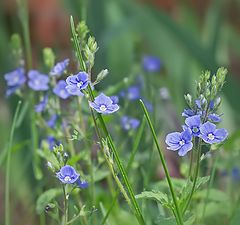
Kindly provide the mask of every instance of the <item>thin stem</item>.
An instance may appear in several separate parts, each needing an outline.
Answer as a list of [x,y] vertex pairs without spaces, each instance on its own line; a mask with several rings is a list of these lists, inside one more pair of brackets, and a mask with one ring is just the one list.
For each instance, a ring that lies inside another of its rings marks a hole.
[[64,208],[63,213],[64,211],[63,220],[63,225],[67,225],[68,224],[67,220],[68,222],[68,199],[66,191],[66,185],[63,185],[63,189],[64,201]]
[[183,216],[186,211],[191,201],[193,194],[195,190],[196,185],[199,171],[200,164],[201,148],[201,139],[199,139],[197,151],[198,152],[197,157],[197,162],[194,176],[193,185],[189,196],[187,200],[184,208],[183,209]]
[[9,140],[7,148],[7,157],[6,170],[6,174],[5,193],[5,225],[10,225],[10,218],[11,213],[10,204],[10,177],[11,161],[12,145],[14,133],[16,126],[16,122],[19,114],[21,103],[21,101],[19,101],[14,115],[12,127],[11,128]]
[[183,221],[181,212],[180,212],[176,196],[171,179],[169,173],[164,157],[160,149],[160,147],[158,143],[157,137],[155,132],[153,126],[146,108],[142,100],[140,100],[141,105],[145,115],[151,131],[152,133],[153,138],[157,148],[161,162],[163,166],[163,167],[166,177],[169,187],[172,197],[175,206],[177,218],[179,220],[179,224],[182,225],[183,225]]

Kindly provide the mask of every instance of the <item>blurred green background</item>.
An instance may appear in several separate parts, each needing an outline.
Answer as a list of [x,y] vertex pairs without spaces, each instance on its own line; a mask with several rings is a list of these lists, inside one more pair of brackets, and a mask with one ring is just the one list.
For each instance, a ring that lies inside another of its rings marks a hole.
[[[76,21],[85,19],[100,48],[96,56],[96,64],[93,72],[97,72],[104,68],[108,68],[110,75],[106,80],[104,86],[116,84],[124,78],[130,76],[133,66],[141,62],[143,56],[147,54],[159,57],[162,63],[162,73],[157,75],[165,81],[158,86],[166,85],[171,95],[171,99],[179,117],[185,105],[183,95],[194,91],[194,84],[202,70],[209,70],[214,73],[219,66],[228,67],[229,73],[223,92],[223,99],[222,112],[224,112],[224,120],[221,126],[227,128],[231,134],[235,133],[236,138],[239,138],[239,132],[240,114],[240,19],[240,0],[232,0],[181,1],[173,0],[65,0],[61,1],[55,0],[29,0],[29,9],[30,31],[33,55],[33,62],[34,68],[40,67],[42,60],[42,47],[52,47],[57,53],[57,58],[62,59],[68,57],[72,58],[70,36],[69,15],[73,15]],[[4,149],[8,138],[14,109],[16,105],[17,97],[6,99],[5,94],[6,86],[3,78],[3,74],[13,69],[14,64],[10,54],[10,47],[9,42],[11,34],[17,32],[22,35],[21,25],[19,21],[16,1],[2,0],[0,4],[0,116],[0,150]],[[16,188],[17,193],[15,201],[16,213],[20,215],[24,215],[25,221],[34,220],[34,215],[30,214],[35,208],[31,203],[36,196],[32,196],[31,193],[37,194],[37,190],[33,191],[36,184],[31,175],[31,156],[19,154],[18,149],[25,149],[20,146],[15,146],[15,152],[20,156],[15,158],[15,170],[19,166],[22,170],[16,171],[16,179],[12,179],[13,183],[21,188]],[[0,177],[1,181],[0,188],[0,218],[2,218],[3,210],[3,190],[4,170],[0,167]],[[28,119],[23,122],[26,124],[24,132],[20,133],[16,140],[28,136]],[[238,153],[240,147],[236,147]],[[232,159],[228,157],[229,163]],[[23,175],[28,172],[28,176]]]

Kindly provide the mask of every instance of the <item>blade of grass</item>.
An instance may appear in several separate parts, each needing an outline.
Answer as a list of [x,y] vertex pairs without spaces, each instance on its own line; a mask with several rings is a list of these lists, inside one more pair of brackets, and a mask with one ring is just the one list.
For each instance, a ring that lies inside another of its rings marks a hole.
[[15,130],[16,126],[16,122],[19,114],[21,103],[21,101],[19,101],[15,112],[11,129],[10,133],[9,140],[7,147],[7,159],[6,170],[6,174],[5,193],[5,225],[10,225],[11,212],[10,205],[10,178],[11,160],[11,151],[13,140]]
[[176,214],[177,218],[175,218],[179,221],[180,225],[183,225],[183,221],[181,212],[180,212],[178,204],[177,199],[169,173],[165,160],[163,154],[160,149],[160,146],[159,146],[156,134],[151,121],[147,110],[142,100],[140,98],[140,103],[145,115],[149,126],[155,143],[158,151],[161,162],[162,163],[165,174],[169,187],[172,197],[175,206]]

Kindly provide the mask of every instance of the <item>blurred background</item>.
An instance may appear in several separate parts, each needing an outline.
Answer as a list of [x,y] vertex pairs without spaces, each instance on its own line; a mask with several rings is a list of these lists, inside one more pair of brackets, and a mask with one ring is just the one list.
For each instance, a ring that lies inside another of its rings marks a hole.
[[[228,143],[228,150],[232,156],[225,155],[223,162],[228,166],[237,167],[239,163],[240,141],[240,63],[240,0],[204,0],[200,1],[188,0],[181,1],[173,0],[68,0],[28,0],[30,33],[33,56],[33,68],[41,68],[42,58],[42,48],[47,47],[53,48],[59,60],[72,56],[70,37],[69,15],[73,15],[76,22],[84,18],[92,33],[96,37],[99,47],[96,57],[96,62],[93,73],[107,67],[110,73],[103,86],[113,85],[130,76],[132,69],[136,64],[140,64],[144,55],[152,55],[158,57],[161,62],[161,73],[153,74],[160,79],[158,90],[162,87],[167,87],[170,94],[171,101],[179,118],[185,105],[183,94],[194,92],[195,82],[202,71],[207,69],[214,73],[220,65],[228,68],[229,72],[223,92],[223,104],[221,110],[224,114],[224,119],[221,126],[227,128],[232,137],[232,141]],[[11,57],[9,40],[12,33],[19,33],[23,35],[17,9],[17,3],[13,0],[1,0],[0,5],[0,119],[0,152],[4,147],[8,138],[14,109],[16,105],[17,96],[6,99],[5,94],[6,86],[3,75],[15,67]],[[14,199],[16,211],[23,219],[23,224],[33,224],[34,216],[31,212],[35,209],[32,203],[35,197],[30,194],[35,187],[34,179],[24,179],[24,173],[31,174],[28,160],[21,161],[22,157],[28,159],[27,154],[19,156],[20,160],[16,160],[15,165],[23,168],[12,182],[17,186],[23,187],[12,191],[19,192]],[[0,224],[3,217],[4,169],[0,168]],[[20,135],[28,137],[29,133],[27,129]],[[166,107],[159,100],[160,108]],[[17,152],[19,146],[14,150]]]

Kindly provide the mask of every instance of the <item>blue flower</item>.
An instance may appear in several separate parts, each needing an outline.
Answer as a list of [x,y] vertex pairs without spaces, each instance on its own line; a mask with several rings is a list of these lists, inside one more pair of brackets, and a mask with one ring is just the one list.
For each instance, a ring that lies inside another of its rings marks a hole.
[[52,69],[50,72],[50,75],[53,76],[57,76],[57,77],[61,76],[66,69],[66,68],[69,64],[69,59],[66,59],[62,61],[57,63]]
[[67,84],[64,80],[60,80],[56,85],[53,90],[53,93],[57,95],[58,96],[63,99],[67,99],[70,95],[66,88]]
[[138,119],[132,118],[127,116],[123,116],[121,119],[121,124],[123,129],[129,131],[127,130],[135,129],[139,126],[140,122]]
[[69,94],[74,95],[79,95],[77,96],[83,95],[82,90],[86,88],[87,88],[89,81],[88,74],[84,72],[79,72],[78,74],[69,76],[66,80],[67,85],[66,88]]
[[138,86],[130,86],[127,91],[127,95],[126,97],[130,100],[136,100],[140,98],[140,90]]
[[34,109],[35,107],[35,112],[39,112],[37,113],[44,111],[46,108],[48,101],[48,95],[46,94],[43,99],[44,100],[40,101],[37,105],[35,105]]
[[198,136],[200,135],[200,131],[201,121],[200,115],[196,115],[191,117],[186,118],[185,123],[190,130],[192,131],[192,135],[194,136]]
[[190,117],[195,115],[195,112],[193,110],[189,109],[184,109],[183,113],[182,111],[182,116],[185,117]]
[[86,181],[81,181],[80,178],[76,181],[77,186],[82,189],[84,189],[88,187],[89,185],[90,184]]
[[110,97],[113,102],[113,104],[118,104],[119,103],[119,99],[118,96],[110,96]]
[[233,181],[238,182],[240,181],[240,171],[238,167],[234,167],[231,172],[232,177]]
[[178,151],[178,154],[181,156],[183,156],[187,154],[187,152],[191,150],[193,146],[192,139],[192,137],[190,129],[186,129],[186,130],[180,133],[181,132],[175,132],[171,133],[166,136],[166,140],[165,141],[168,146],[167,149],[173,150],[174,151]]
[[6,92],[6,96],[10,96],[12,94],[18,89],[26,82],[26,78],[24,74],[25,73],[24,68],[20,67],[16,69],[15,70],[5,74],[4,77],[5,81],[6,80],[8,88]]
[[53,150],[54,146],[61,144],[59,143],[61,142],[57,141],[55,137],[50,135],[48,136],[47,136],[46,140],[47,140],[49,147],[50,150]]
[[94,99],[94,102],[89,102],[90,106],[98,112],[104,114],[108,114],[113,113],[119,109],[119,106],[113,102],[111,98],[102,93]]
[[66,184],[72,184],[76,182],[78,180],[79,176],[79,175],[72,166],[66,165],[62,167],[59,172],[56,173],[57,178],[63,183]]
[[47,122],[47,124],[50,128],[54,128],[54,127],[56,123],[57,118],[58,118],[57,114],[53,114]]
[[161,63],[159,59],[159,58],[152,56],[145,56],[143,59],[143,67],[146,72],[159,72],[161,67]]
[[28,73],[29,80],[28,82],[28,86],[32,89],[36,91],[44,91],[48,90],[49,77],[47,75],[43,74],[42,75],[39,71],[35,70],[30,70]]
[[208,115],[208,119],[212,122],[216,123],[221,122],[221,120],[220,116],[215,113],[212,113]]
[[210,122],[205,122],[207,123],[202,124],[200,128],[201,135],[200,136],[203,140],[206,143],[211,144],[215,143],[219,143],[225,140],[228,135],[228,133],[225,128],[217,129],[216,130],[216,125]]

